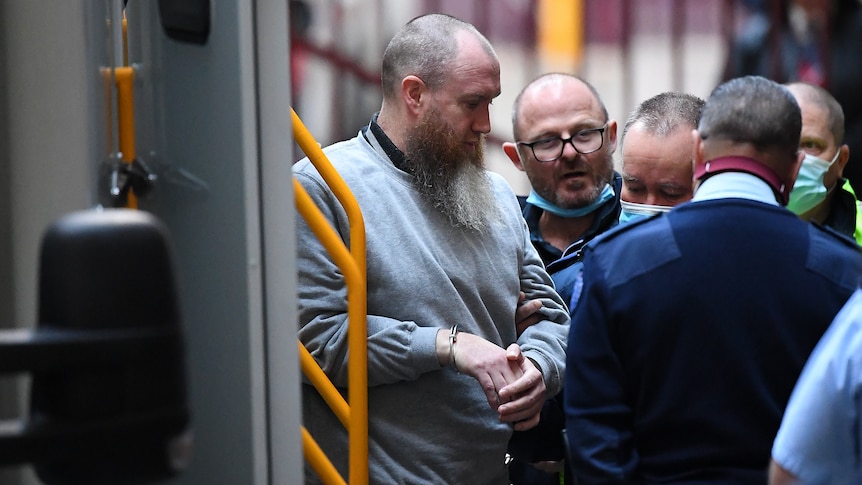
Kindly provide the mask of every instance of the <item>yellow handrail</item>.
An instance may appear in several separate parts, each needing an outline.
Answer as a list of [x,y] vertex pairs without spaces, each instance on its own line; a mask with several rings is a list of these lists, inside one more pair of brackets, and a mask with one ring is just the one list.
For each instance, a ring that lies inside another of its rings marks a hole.
[[341,485],[345,484],[344,480],[337,470],[306,429],[302,427],[303,448],[304,454],[308,462],[326,484]]
[[[114,68],[114,72],[117,91],[118,127],[119,147],[122,157],[122,163],[131,164],[136,156],[134,108],[134,68],[126,66]],[[129,186],[126,204],[128,208],[138,209],[137,197],[133,189]]]
[[[118,143],[123,163],[130,164],[136,159],[135,132],[134,105],[134,79],[135,73],[133,68],[129,67],[128,58],[127,23],[124,10],[122,22],[122,34],[123,66],[115,67],[114,72],[117,94]],[[134,209],[138,208],[137,196],[129,186],[126,201],[126,207]]]
[[[354,485],[366,485],[368,481],[368,414],[367,375],[367,307],[365,226],[359,206],[346,184],[328,160],[319,146],[295,112],[291,109],[294,137],[345,209],[350,227],[350,250],[344,243],[298,181],[294,178],[297,209],[329,253],[344,275],[347,288],[348,310],[348,395],[349,407],[342,404],[343,400],[317,363],[300,342],[302,370],[319,391],[349,432],[349,484]],[[328,466],[323,465],[314,450],[320,450],[309,433],[303,428],[304,451],[313,468],[328,483],[344,483],[342,478],[327,459]]]
[[338,173],[327,159],[320,146],[314,139],[294,110],[291,108],[294,138],[324,179],[346,211],[350,227],[350,252],[357,263],[364,280],[366,273],[366,245],[364,220],[359,207],[349,188]]
[[349,421],[350,409],[348,403],[338,391],[302,343],[299,341],[299,350],[301,369],[345,427],[349,429]]

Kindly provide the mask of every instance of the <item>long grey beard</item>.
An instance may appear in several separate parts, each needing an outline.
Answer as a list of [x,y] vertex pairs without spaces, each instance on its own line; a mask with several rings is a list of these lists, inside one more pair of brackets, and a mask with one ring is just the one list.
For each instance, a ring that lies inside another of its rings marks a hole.
[[464,163],[449,169],[454,171],[447,174],[445,170],[425,170],[417,166],[414,171],[416,188],[439,210],[448,217],[452,224],[481,232],[492,223],[500,220],[500,210],[493,192],[490,179],[484,168],[470,163]]

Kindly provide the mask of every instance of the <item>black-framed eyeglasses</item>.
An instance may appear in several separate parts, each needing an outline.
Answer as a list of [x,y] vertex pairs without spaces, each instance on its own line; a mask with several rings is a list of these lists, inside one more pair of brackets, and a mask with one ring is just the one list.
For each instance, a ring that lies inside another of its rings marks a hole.
[[601,127],[579,131],[572,136],[566,139],[558,137],[552,137],[530,142],[515,142],[519,145],[526,146],[530,148],[536,160],[540,162],[551,162],[559,159],[562,155],[566,144],[570,143],[576,151],[582,155],[592,153],[598,150],[603,146],[604,132],[607,128],[607,124]]

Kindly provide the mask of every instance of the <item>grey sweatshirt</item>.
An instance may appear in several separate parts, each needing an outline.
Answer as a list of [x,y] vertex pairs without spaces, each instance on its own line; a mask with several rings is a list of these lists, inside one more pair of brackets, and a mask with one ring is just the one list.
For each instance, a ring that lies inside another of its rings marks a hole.
[[[561,389],[569,316],[533,246],[516,198],[504,178],[488,171],[503,220],[481,233],[454,226],[413,188],[410,175],[395,167],[369,129],[355,138],[325,148],[325,152],[358,201],[366,225],[370,483],[385,484],[508,484],[504,456],[512,425],[500,422],[476,380],[438,363],[435,345],[437,332],[457,324],[459,329],[482,337],[504,348],[514,342],[541,367],[549,397]],[[342,273],[300,216],[297,226],[299,305],[299,338],[343,395],[347,396],[347,292]],[[347,475],[347,432],[311,385],[303,384],[303,423],[346,479]],[[350,240],[346,212],[307,158],[294,165],[294,174],[345,242]],[[543,302],[545,319],[516,337],[514,314],[519,292]],[[306,477],[312,484],[317,476],[311,471]]]

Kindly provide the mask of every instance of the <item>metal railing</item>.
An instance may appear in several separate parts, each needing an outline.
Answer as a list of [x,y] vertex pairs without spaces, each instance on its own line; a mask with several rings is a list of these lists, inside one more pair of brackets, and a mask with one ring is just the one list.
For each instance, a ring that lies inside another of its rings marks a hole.
[[[326,157],[297,114],[291,109],[294,138],[324,179],[346,211],[350,227],[350,248],[347,247],[298,181],[294,178],[297,209],[343,273],[347,287],[349,364],[348,377],[348,404],[301,342],[299,344],[301,367],[304,374],[315,387],[348,431],[349,437],[349,484],[354,485],[364,485],[368,483],[368,448],[367,333],[366,245],[364,221],[359,206],[348,187]],[[304,426],[302,432],[304,456],[317,474],[328,484],[345,484],[344,480]]]

